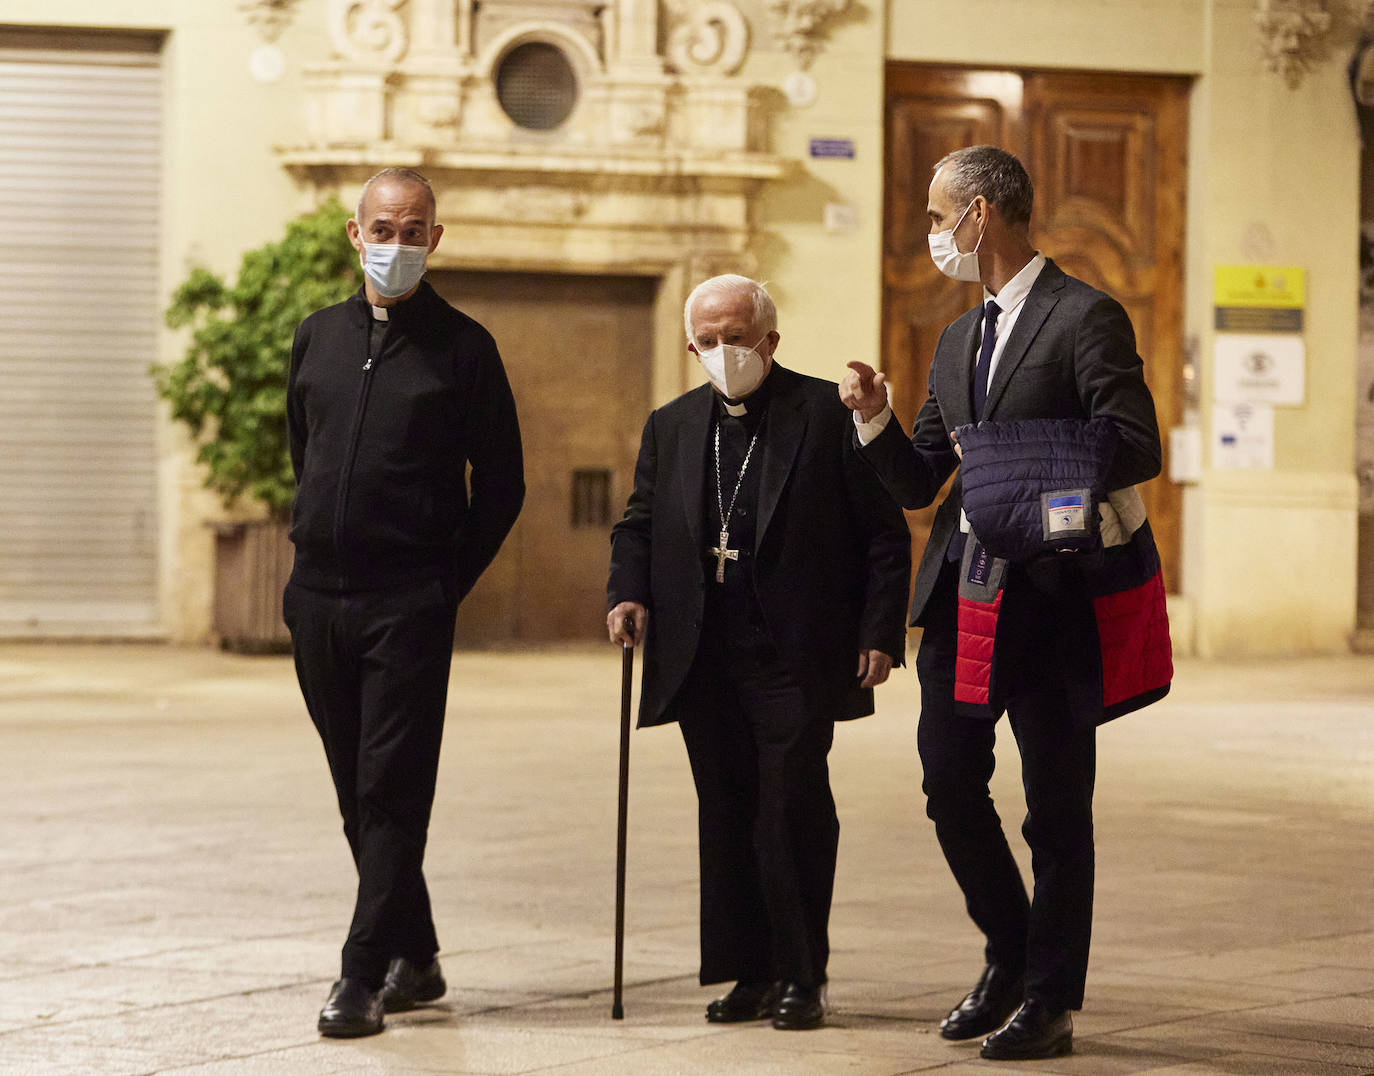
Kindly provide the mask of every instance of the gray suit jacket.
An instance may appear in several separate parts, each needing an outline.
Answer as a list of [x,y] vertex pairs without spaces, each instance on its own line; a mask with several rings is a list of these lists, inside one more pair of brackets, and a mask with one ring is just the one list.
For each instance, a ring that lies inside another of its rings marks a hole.
[[[1022,308],[989,386],[984,421],[1109,418],[1117,428],[1120,442],[1108,474],[1109,490],[1145,482],[1161,471],[1161,445],[1153,401],[1145,382],[1130,320],[1120,304],[1106,294],[1066,274],[1048,259]],[[975,307],[951,323],[939,338],[930,372],[928,397],[917,416],[909,442],[896,418],[860,454],[875,470],[893,498],[909,510],[929,506],[959,462],[948,436],[954,428],[973,421],[972,382],[982,307]],[[909,622],[920,625],[950,542],[958,528],[963,490],[957,478],[949,495],[938,509],[914,584]]]

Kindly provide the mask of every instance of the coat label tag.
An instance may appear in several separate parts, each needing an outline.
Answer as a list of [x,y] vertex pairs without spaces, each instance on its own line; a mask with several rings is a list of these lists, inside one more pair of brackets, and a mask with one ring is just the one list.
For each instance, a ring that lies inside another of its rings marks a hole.
[[1094,531],[1091,525],[1095,520],[1091,514],[1095,509],[1091,499],[1091,491],[1086,489],[1048,491],[1041,494],[1042,537],[1047,541],[1068,538],[1091,537]]
[[992,602],[1001,588],[1006,561],[992,555],[971,532],[966,541],[961,564],[961,583],[959,587],[959,596],[972,601]]

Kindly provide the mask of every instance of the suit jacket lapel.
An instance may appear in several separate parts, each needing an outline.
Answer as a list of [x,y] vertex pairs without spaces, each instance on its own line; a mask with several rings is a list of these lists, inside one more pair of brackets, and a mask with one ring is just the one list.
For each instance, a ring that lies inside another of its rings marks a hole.
[[984,410],[984,419],[991,418],[996,407],[1016,369],[1027,355],[1031,344],[1059,299],[1059,291],[1063,288],[1065,276],[1049,259],[1032,286],[998,363],[990,384]]
[[942,415],[949,429],[973,422],[972,403],[972,385],[981,316],[978,307],[961,316],[969,321],[961,330],[952,326],[948,335],[956,352],[936,352],[936,391]]
[[702,519],[705,491],[705,452],[711,429],[711,421],[716,397],[713,390],[706,388],[690,410],[682,426],[679,448],[681,466],[679,470],[681,501],[685,516],[689,541],[693,548],[702,549]]
[[807,419],[802,407],[801,395],[793,391],[794,381],[790,371],[775,366],[769,378],[775,379],[772,389],[773,394],[765,424],[755,545],[756,552],[761,546],[763,538],[776,509],[798,453],[807,427]]

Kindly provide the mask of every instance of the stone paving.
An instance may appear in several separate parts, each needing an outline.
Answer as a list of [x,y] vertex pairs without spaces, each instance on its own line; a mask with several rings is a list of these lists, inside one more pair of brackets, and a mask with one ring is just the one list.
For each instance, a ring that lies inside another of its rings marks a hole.
[[[843,828],[834,916],[830,1025],[802,1034],[704,1023],[703,1008],[716,991],[696,985],[694,798],[677,731],[652,729],[633,736],[625,1020],[610,1020],[619,653],[609,647],[457,654],[428,865],[450,994],[438,1006],[390,1018],[384,1035],[350,1042],[320,1040],[313,1022],[335,973],[353,882],[321,750],[299,700],[289,660],[157,646],[5,644],[0,657],[0,1073],[101,1074],[557,1073],[561,1074],[894,1074],[998,1070],[970,1044],[944,1043],[935,1025],[981,970],[980,948],[923,814],[914,741],[917,688],[908,669],[879,693],[879,716],[839,728],[831,761]],[[1366,1074],[1374,1072],[1374,658],[1352,657],[1241,665],[1182,663],[1170,699],[1102,730],[1097,798],[1098,884],[1093,963],[1071,1057],[1009,1066],[1015,1071],[1096,1074]],[[1011,830],[1023,811],[1011,738],[1004,732],[995,791]]]

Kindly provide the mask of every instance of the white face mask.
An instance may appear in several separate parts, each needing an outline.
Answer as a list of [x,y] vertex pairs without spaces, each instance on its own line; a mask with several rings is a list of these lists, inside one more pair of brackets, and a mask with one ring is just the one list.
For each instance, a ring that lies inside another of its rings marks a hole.
[[406,294],[418,284],[424,273],[428,250],[426,246],[408,246],[396,244],[371,244],[362,242],[363,250],[360,254],[360,262],[366,275],[381,296],[391,298]]
[[953,236],[974,203],[970,202],[955,224],[953,228],[928,235],[928,243],[932,259],[939,270],[946,276],[959,281],[976,283],[981,280],[977,251],[983,236],[980,236],[972,252],[960,252]]
[[730,399],[738,399],[754,391],[763,381],[767,371],[767,365],[756,349],[758,345],[749,348],[727,344],[722,344],[698,354],[708,379],[717,390]]

